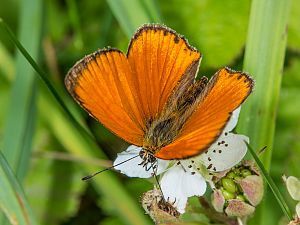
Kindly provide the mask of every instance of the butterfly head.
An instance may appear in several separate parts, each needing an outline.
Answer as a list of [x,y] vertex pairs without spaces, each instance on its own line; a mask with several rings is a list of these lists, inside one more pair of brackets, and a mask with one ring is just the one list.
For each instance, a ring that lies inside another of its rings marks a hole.
[[152,167],[154,170],[157,169],[157,159],[151,152],[146,149],[143,148],[139,153],[139,155],[142,160],[143,161],[139,164],[137,165],[140,165],[145,168],[146,171],[149,171]]

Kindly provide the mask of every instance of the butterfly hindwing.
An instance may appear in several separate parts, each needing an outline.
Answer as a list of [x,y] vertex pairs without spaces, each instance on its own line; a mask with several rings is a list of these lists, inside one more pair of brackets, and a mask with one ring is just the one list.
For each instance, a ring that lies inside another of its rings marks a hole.
[[253,87],[253,80],[247,75],[243,73],[230,70],[227,67],[217,72],[204,89],[199,97],[199,103],[178,134],[175,140],[170,144],[160,149],[155,155],[157,157],[163,159],[183,159],[198,155],[209,147],[217,138],[221,133],[232,113],[237,107],[239,107],[251,92]]

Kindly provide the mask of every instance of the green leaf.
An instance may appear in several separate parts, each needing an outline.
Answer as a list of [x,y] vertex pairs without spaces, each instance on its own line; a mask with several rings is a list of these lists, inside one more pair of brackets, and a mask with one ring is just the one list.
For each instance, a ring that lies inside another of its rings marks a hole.
[[0,208],[4,213],[8,219],[11,224],[33,225],[37,224],[27,201],[24,195],[23,191],[14,174],[1,151],[0,152],[0,185],[1,189],[0,194]]
[[196,47],[203,54],[202,64],[201,68],[218,68],[226,66],[233,63],[236,58],[242,53],[245,44],[249,12],[250,1],[226,1],[225,5],[223,1],[199,1],[189,0],[185,1],[179,0],[173,0],[169,1],[159,1],[164,18],[163,22],[174,29],[179,33],[184,35],[189,41],[191,45]]

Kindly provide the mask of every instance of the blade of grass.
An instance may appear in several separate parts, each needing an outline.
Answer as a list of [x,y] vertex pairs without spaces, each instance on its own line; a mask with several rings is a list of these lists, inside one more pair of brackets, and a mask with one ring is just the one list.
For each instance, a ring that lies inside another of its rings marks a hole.
[[[31,152],[31,144],[34,129],[28,129],[28,127],[34,127],[35,109],[35,105],[34,101],[35,97],[34,91],[35,87],[35,77],[32,69],[24,59],[22,55],[18,52],[16,59],[16,77],[12,87],[12,93],[5,126],[4,130],[3,145],[3,153],[19,179],[21,182],[27,168],[29,156]],[[39,51],[41,32],[42,2],[35,0],[26,0],[21,3],[20,29],[19,32],[20,39],[28,48],[34,58],[37,58]]]
[[5,214],[11,224],[33,225],[37,224],[33,216],[32,211],[25,197],[22,189],[18,181],[14,175],[14,173],[10,167],[1,151],[0,152],[0,185],[1,189],[0,194],[0,208]]
[[290,221],[294,219],[293,218],[291,211],[288,206],[284,198],[277,187],[273,180],[268,173],[263,164],[258,157],[255,152],[248,143],[246,143],[248,147],[249,151],[256,162],[262,173],[267,183],[274,195],[283,212]]
[[[254,149],[258,149],[262,146],[267,146],[268,150],[262,153],[260,157],[263,164],[267,171],[269,171],[271,162],[276,114],[279,96],[286,44],[287,36],[287,23],[290,6],[290,0],[283,1],[279,0],[253,0],[251,4],[250,19],[248,29],[248,35],[245,49],[244,66],[243,70],[250,73],[256,81],[255,89],[247,101],[243,106],[241,112],[239,122],[237,129],[239,133],[245,134],[249,136],[250,142]],[[254,224],[273,224],[268,222],[272,219],[266,216],[273,214],[269,211],[273,209],[265,199],[257,209],[255,216],[252,220]]]
[[[260,157],[263,165],[268,172],[270,169],[275,129],[276,112],[278,103],[285,52],[287,36],[287,24],[290,6],[290,0],[285,1],[277,0],[253,0],[251,4],[250,18],[249,22],[243,70],[250,73],[256,81],[255,89],[243,107],[240,116],[239,123],[237,128],[238,132],[248,135],[251,143],[254,149],[258,149],[263,146],[267,146],[268,150],[263,152]],[[269,201],[265,198],[261,205],[257,208],[255,216],[252,220],[253,224],[273,224],[269,222],[268,215],[272,215],[272,210],[270,206]]]
[[77,129],[81,130],[83,134],[92,139],[94,139],[90,133],[82,126],[78,122],[73,115],[64,102],[62,98],[58,92],[54,87],[54,86],[50,80],[47,75],[37,64],[27,51],[18,40],[7,24],[0,18],[0,24],[7,33],[9,35],[10,39],[17,47],[26,59],[31,65],[37,73],[41,79],[42,80],[53,95],[57,101],[64,110],[72,122],[76,125]]
[[[32,69],[24,59],[20,53],[17,53],[16,60],[16,71],[15,80],[12,87],[12,92],[5,125],[4,127],[3,144],[3,153],[11,166],[20,182],[22,182],[27,170],[31,153],[31,146],[34,133],[35,115],[35,94],[34,90],[36,85],[35,81],[35,77]],[[35,59],[39,52],[39,46],[41,35],[42,2],[35,0],[28,0],[20,2],[20,7],[21,9],[20,13],[19,34],[20,39],[27,47]],[[0,215],[0,224],[7,224],[6,218]]]
[[25,176],[29,167],[31,155],[32,145],[33,136],[34,136],[37,111],[36,104],[37,87],[35,84],[32,88],[31,93],[32,97],[31,97],[29,102],[28,103],[28,117],[25,126],[25,130],[23,136],[23,140],[21,148],[19,150],[19,157],[18,166],[16,172],[17,176],[20,181],[22,181]]
[[113,1],[107,0],[108,5],[128,38],[130,38],[136,29],[143,24],[153,22],[159,22],[160,20],[158,10],[157,12],[156,7],[152,0],[141,0],[143,1],[135,0],[117,0]]
[[265,168],[270,169],[270,164],[272,153],[272,149],[275,126],[276,113],[279,96],[284,59],[287,35],[287,23],[290,5],[290,0],[283,1],[279,0],[253,0],[252,2],[247,42],[245,51],[244,66],[243,70],[250,73],[256,82],[254,91],[242,108],[238,127],[238,131],[249,136],[253,147],[257,149],[262,146],[268,145],[268,150],[263,153],[261,158]]

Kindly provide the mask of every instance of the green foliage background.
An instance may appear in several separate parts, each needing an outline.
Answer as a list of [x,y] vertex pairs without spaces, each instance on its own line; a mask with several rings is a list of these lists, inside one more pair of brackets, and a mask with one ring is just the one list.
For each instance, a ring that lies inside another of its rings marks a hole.
[[[189,0],[154,1],[124,0],[91,1],[59,0],[36,0],[10,1],[0,0],[0,17],[9,25],[30,54],[46,73],[71,111],[84,127],[96,136],[96,140],[90,139],[79,131],[53,97],[47,88],[37,77],[31,66],[10,41],[4,29],[0,29],[0,148],[7,162],[0,160],[7,168],[6,173],[14,179],[13,173],[7,172],[11,168],[21,186],[12,186],[12,190],[25,194],[32,217],[36,224],[51,225],[88,224],[151,224],[150,218],[144,214],[139,202],[142,193],[152,188],[152,180],[130,179],[116,172],[108,172],[96,177],[90,182],[82,182],[80,178],[110,164],[118,152],[124,150],[128,144],[110,133],[78,107],[65,91],[63,80],[68,70],[77,60],[99,48],[110,46],[118,48],[126,52],[129,40],[135,29],[144,23],[159,22],[167,25],[186,37],[190,43],[201,51],[203,55],[200,75],[210,76],[221,67],[228,66],[236,70],[242,70],[251,6],[251,1]],[[279,101],[276,111],[276,126],[270,172],[277,185],[285,195],[290,207],[296,204],[288,197],[281,179],[282,174],[300,176],[299,163],[300,145],[300,8],[296,1],[292,1],[290,8],[287,30],[288,36]],[[258,212],[263,212],[263,217],[254,216],[252,224],[278,224],[283,215],[269,190],[265,200],[266,209],[259,209]],[[0,191],[3,197],[10,195],[3,176],[1,174]],[[209,224],[207,219],[190,212],[190,220],[204,224]],[[8,223],[2,214],[0,224]],[[269,32],[276,28],[276,23],[269,27]],[[265,53],[257,51],[257,56]],[[13,210],[10,215],[18,211]],[[4,210],[2,201],[0,205]]]

